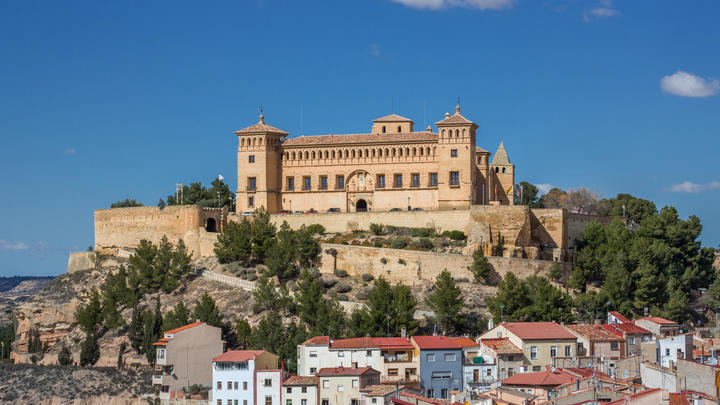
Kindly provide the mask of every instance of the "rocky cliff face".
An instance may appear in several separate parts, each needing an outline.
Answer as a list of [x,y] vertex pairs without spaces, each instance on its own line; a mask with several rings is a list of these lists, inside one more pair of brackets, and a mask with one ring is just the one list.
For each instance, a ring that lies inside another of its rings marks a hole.
[[[85,270],[58,276],[38,293],[16,308],[14,314],[17,321],[16,333],[18,337],[14,343],[12,357],[16,363],[30,363],[32,355],[28,352],[28,339],[32,330],[38,330],[41,342],[49,348],[43,355],[35,354],[37,363],[45,365],[57,364],[57,357],[64,343],[73,353],[75,360],[79,361],[80,346],[84,336],[73,316],[78,305],[86,302],[93,288],[99,288],[107,276],[118,270],[120,265],[127,264],[127,259],[120,257],[111,257],[106,260],[101,268]],[[162,312],[166,312],[182,300],[191,310],[195,302],[205,293],[211,294],[226,319],[231,321],[240,316],[251,313],[252,304],[251,293],[237,288],[202,278],[195,278],[188,281],[171,294],[159,294]],[[146,365],[145,357],[132,350],[127,339],[127,327],[105,331],[98,341],[101,353],[97,366],[116,366],[120,343],[127,342],[127,348],[123,355],[125,364]],[[145,308],[154,309],[155,296],[146,296],[140,305]],[[128,324],[133,312],[125,307],[122,311],[123,317]],[[194,262],[193,266],[199,266],[200,262]],[[203,268],[208,264],[202,262]]]
[[0,368],[0,400],[3,404],[41,404],[104,405],[132,405],[148,404],[141,397],[153,392],[150,383],[150,372],[130,369],[101,368],[79,369],[71,367],[49,366],[17,365],[3,364]]

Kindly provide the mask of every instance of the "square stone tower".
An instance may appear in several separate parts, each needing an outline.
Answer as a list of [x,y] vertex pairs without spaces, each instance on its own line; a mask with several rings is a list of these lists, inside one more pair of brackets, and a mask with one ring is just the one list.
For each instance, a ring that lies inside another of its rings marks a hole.
[[474,195],[476,188],[476,147],[475,134],[478,127],[475,123],[462,116],[458,104],[454,115],[446,114],[444,119],[434,124],[438,127],[438,149],[437,153],[438,165],[438,205],[440,209],[467,208],[476,199]]
[[271,212],[276,212],[281,209],[281,167],[282,145],[288,133],[265,123],[264,116],[260,115],[258,123],[235,132],[238,137],[238,187],[236,193],[236,212],[240,213],[254,210],[262,206]]

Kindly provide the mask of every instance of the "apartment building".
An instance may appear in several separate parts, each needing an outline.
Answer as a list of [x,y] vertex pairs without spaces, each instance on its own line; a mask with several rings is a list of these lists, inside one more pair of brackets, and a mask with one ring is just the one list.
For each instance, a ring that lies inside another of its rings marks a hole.
[[625,344],[625,340],[606,330],[599,325],[566,325],[565,328],[571,333],[577,337],[577,357],[588,357],[593,363],[600,361],[612,362],[625,356],[626,351]]
[[420,372],[420,387],[428,398],[449,398],[450,390],[463,390],[462,346],[453,339],[445,336],[412,336],[411,341],[415,349],[414,355],[419,358]]
[[644,318],[639,318],[633,321],[634,324],[653,333],[654,335],[662,337],[679,335],[680,331],[679,332],[680,326],[675,322],[659,317],[642,317]]
[[318,405],[319,394],[318,383],[318,377],[312,376],[292,376],[283,381],[283,395],[284,405]]
[[360,390],[368,386],[380,384],[380,372],[369,367],[352,368],[342,367],[334,367],[332,368],[323,368],[318,371],[320,405],[360,405],[361,395]]
[[282,405],[282,390],[284,381],[290,377],[290,374],[286,371],[282,369],[267,369],[261,370],[255,369],[255,384],[254,382],[255,405]]
[[623,356],[639,355],[642,351],[641,346],[642,342],[648,342],[653,339],[653,334],[649,331],[638,326],[632,323],[612,323],[601,325],[602,328],[618,337],[623,339],[625,343],[625,351]]
[[183,390],[182,388],[197,384],[207,386],[212,382],[212,373],[210,365],[213,358],[223,352],[223,342],[221,338],[221,329],[202,322],[197,322],[167,331],[159,341],[154,343],[156,354],[156,363],[152,381],[153,385],[159,386],[159,399],[164,400],[169,399],[172,393]]
[[381,353],[382,365],[380,369],[382,375],[380,380],[384,383],[392,383],[401,382],[403,383],[419,381],[419,375],[418,371],[419,367],[418,360],[414,353],[414,348],[409,339],[402,337],[392,337],[388,338],[373,338],[380,349]]
[[525,372],[523,360],[523,351],[512,343],[508,338],[488,338],[484,339],[480,339],[480,352],[485,362],[495,365],[495,374],[497,379],[501,380],[517,373]]
[[327,336],[316,336],[304,342],[297,347],[298,359],[298,375],[305,376],[315,375],[319,369],[337,367],[354,368],[369,367],[380,371],[383,366],[381,351],[375,339],[370,337],[332,340]]
[[576,356],[577,337],[561,326],[553,322],[510,322],[500,324],[481,335],[480,339],[501,338],[506,338],[523,351],[523,362],[530,365],[530,371],[541,372],[544,366],[551,365],[554,357],[569,357]]
[[[212,359],[212,387],[210,403],[218,405],[256,405],[257,371],[276,370],[278,361],[278,356],[264,350],[230,350]],[[275,386],[280,390],[281,382],[276,382]],[[277,401],[272,404],[280,405],[279,395]],[[264,384],[264,379],[260,382]]]
[[488,355],[483,356],[480,350],[480,345],[470,338],[453,338],[458,345],[462,348],[462,367],[463,391],[485,391],[489,390],[492,384],[497,381],[497,373],[496,362]]

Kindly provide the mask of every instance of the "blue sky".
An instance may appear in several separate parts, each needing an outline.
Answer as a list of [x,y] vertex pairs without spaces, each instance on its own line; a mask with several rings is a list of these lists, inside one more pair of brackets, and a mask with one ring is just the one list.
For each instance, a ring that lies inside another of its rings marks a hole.
[[438,120],[461,98],[463,114],[479,124],[478,145],[494,152],[502,139],[515,166],[518,180],[567,188],[587,187],[607,197],[623,191],[680,209],[681,216],[698,215],[704,224],[703,243],[716,248],[720,242],[720,171],[716,160],[720,145],[720,51],[720,3],[712,0],[694,2],[622,0],[368,0],[294,1],[51,2],[7,1],[0,3],[0,177],[2,224],[0,228],[0,275],[47,275],[65,272],[68,252],[93,244],[92,211],[129,196],[151,205],[172,193],[176,182],[209,181],[221,173],[235,186],[235,130],[255,123],[262,103],[267,122],[295,135],[368,132],[373,118],[394,112],[414,119],[418,128]]

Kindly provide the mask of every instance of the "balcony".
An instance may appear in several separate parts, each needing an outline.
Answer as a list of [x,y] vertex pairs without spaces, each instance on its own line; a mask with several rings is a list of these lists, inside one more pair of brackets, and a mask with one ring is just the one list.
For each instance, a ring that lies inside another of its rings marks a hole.
[[163,374],[157,374],[157,373],[152,375],[152,385],[162,385],[163,378]]
[[411,363],[413,360],[411,358],[407,357],[387,356],[385,357],[384,358],[384,362],[387,363]]

